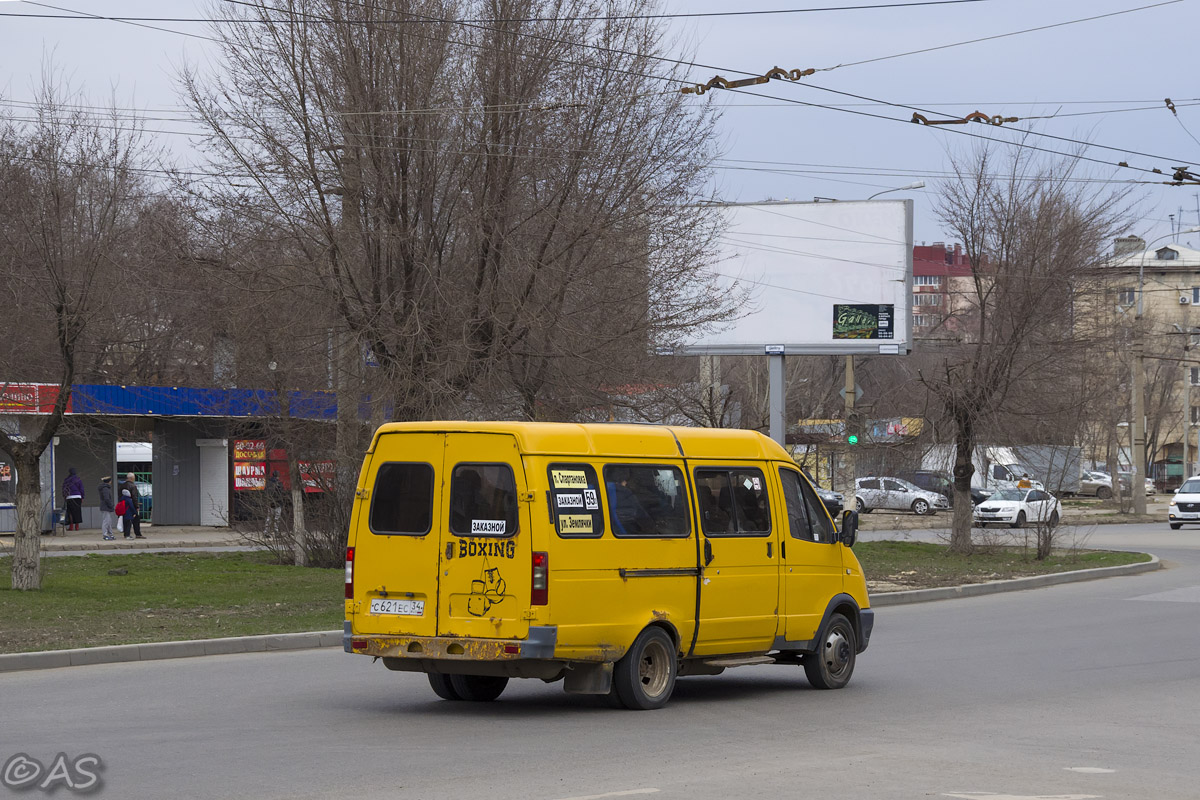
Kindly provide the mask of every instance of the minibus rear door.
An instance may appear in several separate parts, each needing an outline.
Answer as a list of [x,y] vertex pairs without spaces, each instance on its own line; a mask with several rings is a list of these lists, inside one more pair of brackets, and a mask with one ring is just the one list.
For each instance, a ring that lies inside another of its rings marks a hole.
[[435,514],[441,503],[445,433],[386,433],[377,440],[364,482],[366,503],[367,525],[359,524],[354,544],[353,575],[354,598],[358,603],[354,625],[356,634],[430,636],[436,635],[438,560],[442,528]]
[[507,433],[450,433],[447,437],[439,519],[441,528],[438,612],[438,635],[447,636],[498,638],[525,638],[528,631],[527,613],[530,607],[532,575],[531,525],[526,480],[515,436]]

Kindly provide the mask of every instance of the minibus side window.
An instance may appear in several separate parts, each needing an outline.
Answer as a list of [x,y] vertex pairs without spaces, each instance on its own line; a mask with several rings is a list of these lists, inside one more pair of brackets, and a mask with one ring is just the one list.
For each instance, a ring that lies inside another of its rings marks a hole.
[[689,510],[683,473],[675,467],[617,464],[605,466],[603,470],[610,521],[614,535],[620,537],[687,537],[690,533]]
[[433,511],[434,470],[430,464],[389,462],[380,466],[377,472],[373,489],[368,523],[371,531],[376,534],[425,535],[431,530]]
[[836,532],[823,504],[810,485],[799,474],[789,470],[781,469],[780,472],[785,494],[789,504],[789,518],[791,514],[792,499],[789,495],[789,482],[795,486],[803,503],[805,514],[809,522],[806,536],[794,529],[792,535],[801,538],[808,538],[813,541],[829,543],[836,541]]
[[559,463],[549,465],[548,472],[551,488],[550,494],[556,529],[561,538],[597,538],[603,535],[605,528],[604,517],[599,498],[599,485],[594,467],[587,464],[570,464]]
[[511,466],[507,464],[460,464],[454,467],[451,478],[450,501],[450,531],[459,536],[512,536],[518,531],[518,506],[515,480]]
[[805,539],[812,539],[812,533],[809,521],[809,517],[801,491],[801,479],[799,474],[791,470],[781,468],[779,472],[787,511],[789,531],[792,538]]
[[695,474],[703,531],[710,536],[730,535],[745,536],[765,535],[770,532],[769,501],[762,473],[756,469],[696,469]]

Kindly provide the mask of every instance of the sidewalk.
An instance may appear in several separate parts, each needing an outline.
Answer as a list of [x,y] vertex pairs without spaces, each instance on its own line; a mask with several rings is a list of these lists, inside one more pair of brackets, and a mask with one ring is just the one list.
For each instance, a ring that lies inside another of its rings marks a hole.
[[[228,527],[186,526],[155,526],[142,523],[143,539],[126,539],[118,532],[114,541],[104,541],[99,529],[91,530],[70,531],[63,535],[42,535],[41,545],[42,551],[124,551],[155,548],[219,547],[245,545],[238,532]],[[13,546],[13,533],[0,534],[0,556],[11,553]]]
[[[155,526],[143,523],[143,540],[126,540],[119,533],[114,541],[103,541],[99,529],[68,532],[64,535],[43,535],[42,546],[43,551],[118,551],[170,547],[175,548],[237,546],[247,544],[234,529],[225,527],[187,526]],[[1077,526],[1131,523],[1166,523],[1170,494],[1147,499],[1147,516],[1141,517],[1130,514],[1121,515],[1110,507],[1097,505],[1085,508],[1068,507],[1064,509],[1063,524]],[[860,529],[865,531],[947,529],[952,525],[953,511],[943,511],[934,515],[920,516],[906,512],[878,510],[860,516]],[[13,534],[3,532],[0,536],[0,556],[10,553],[13,546]]]

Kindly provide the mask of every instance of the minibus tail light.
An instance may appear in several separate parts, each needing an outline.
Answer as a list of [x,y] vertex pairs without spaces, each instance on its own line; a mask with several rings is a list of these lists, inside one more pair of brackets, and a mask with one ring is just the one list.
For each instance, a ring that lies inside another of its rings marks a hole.
[[353,584],[353,571],[354,547],[348,547],[346,551],[345,570],[345,599],[353,599],[354,595]]
[[548,604],[548,552],[532,552],[532,580],[531,605],[539,605],[543,606]]

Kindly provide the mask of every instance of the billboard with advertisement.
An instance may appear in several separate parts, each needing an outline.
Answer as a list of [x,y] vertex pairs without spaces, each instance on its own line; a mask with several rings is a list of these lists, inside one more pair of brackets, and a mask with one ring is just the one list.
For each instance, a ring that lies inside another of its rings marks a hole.
[[905,354],[911,351],[913,202],[909,200],[880,200],[870,201],[730,203],[721,207],[726,226],[722,233],[718,255],[710,269],[721,287],[747,294],[741,316],[724,326],[670,348],[683,355]]

